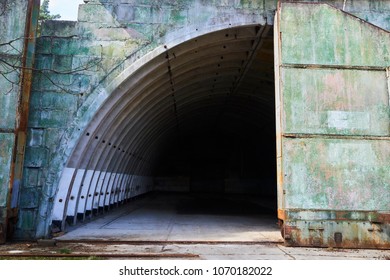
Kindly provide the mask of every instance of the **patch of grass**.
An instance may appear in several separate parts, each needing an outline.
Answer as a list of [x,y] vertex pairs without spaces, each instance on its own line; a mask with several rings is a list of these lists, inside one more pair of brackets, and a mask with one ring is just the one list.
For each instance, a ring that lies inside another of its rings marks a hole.
[[67,248],[61,248],[59,251],[60,254],[71,254],[72,253],[71,249]]

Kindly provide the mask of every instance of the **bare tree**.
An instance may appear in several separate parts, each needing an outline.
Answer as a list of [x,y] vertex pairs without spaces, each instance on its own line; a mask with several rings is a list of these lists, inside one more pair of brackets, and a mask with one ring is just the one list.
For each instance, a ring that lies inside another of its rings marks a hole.
[[9,11],[10,8],[13,3],[11,0],[0,0],[0,16],[1,16],[5,15],[7,11]]
[[[27,68],[22,66],[21,62],[23,58],[23,44],[26,37],[22,36],[10,39],[9,37],[0,35],[0,81],[4,81],[0,93],[5,94],[9,94],[15,90],[20,83],[20,74],[22,70],[32,70],[35,75],[38,74],[42,75],[55,86],[65,92],[69,92],[72,84],[62,84],[52,78],[56,75],[70,75],[89,70],[99,65],[102,60],[102,56],[98,57],[92,57],[76,68],[68,69],[63,69],[61,72],[51,68]],[[7,18],[12,11],[12,7],[15,2],[11,0],[0,0],[0,23],[8,20]],[[60,15],[50,15],[47,8],[49,1],[47,0],[43,0],[41,7],[39,21],[39,27],[43,24],[45,20],[59,19]],[[47,38],[56,39],[71,39],[76,36],[61,37],[59,36],[43,36],[39,35],[35,39]]]
[[21,51],[13,45],[17,42],[22,39],[18,38],[5,43],[0,43],[0,50],[3,50],[0,54],[0,75],[4,80],[8,82],[9,87],[5,89],[4,94],[8,94],[13,91],[15,86],[19,84],[19,71],[21,67],[20,64]]

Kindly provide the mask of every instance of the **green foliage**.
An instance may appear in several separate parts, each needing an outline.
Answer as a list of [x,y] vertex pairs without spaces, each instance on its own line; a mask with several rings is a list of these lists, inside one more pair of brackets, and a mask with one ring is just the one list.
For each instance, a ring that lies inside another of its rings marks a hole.
[[53,15],[50,14],[49,7],[49,1],[51,0],[43,0],[43,1],[40,8],[39,21],[46,20],[50,20],[59,19],[61,16],[59,14]]
[[70,249],[66,248],[61,248],[59,251],[59,253],[64,254],[71,254],[72,252]]
[[2,16],[6,14],[10,9],[10,8],[13,3],[9,0],[0,0],[0,16]]
[[49,1],[51,0],[43,0],[43,2],[41,3],[38,21],[38,28],[37,32],[38,36],[41,35],[41,29],[42,21],[49,20],[53,20],[61,18],[61,17],[59,14],[53,15],[50,14],[49,7]]

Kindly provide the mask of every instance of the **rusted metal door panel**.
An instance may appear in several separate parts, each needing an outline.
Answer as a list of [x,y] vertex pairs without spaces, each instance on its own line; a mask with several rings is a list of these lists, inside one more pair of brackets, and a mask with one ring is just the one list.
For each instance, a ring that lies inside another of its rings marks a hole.
[[[9,42],[1,42],[6,46],[13,46],[11,50],[5,51],[6,56],[14,55],[15,68],[7,71],[16,77],[7,77],[8,87],[6,82],[1,84],[6,85],[5,98],[0,98],[0,101],[6,101],[1,104],[3,110],[6,114],[0,114],[6,118],[0,121],[0,244],[5,242],[12,234],[17,221],[18,213],[19,192],[22,187],[22,179],[24,158],[27,135],[27,127],[29,111],[29,104],[32,82],[33,65],[35,52],[35,44],[40,4],[40,0],[31,0],[15,4],[21,6],[10,7],[8,13],[13,16],[18,15],[26,16],[26,19],[17,19],[21,22],[8,35],[12,34],[17,37],[8,38],[7,36],[1,39]],[[10,42],[16,42],[14,46]]]
[[311,3],[282,3],[278,9],[275,24],[275,44],[276,104],[278,163],[278,215],[281,222],[286,245],[301,246],[321,246],[367,248],[390,248],[390,87],[389,77],[390,55],[390,36],[388,32],[325,4]]

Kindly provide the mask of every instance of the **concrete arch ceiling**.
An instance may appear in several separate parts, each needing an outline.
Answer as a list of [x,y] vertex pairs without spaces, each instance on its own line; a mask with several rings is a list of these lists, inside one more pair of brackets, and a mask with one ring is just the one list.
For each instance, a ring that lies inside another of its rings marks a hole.
[[192,39],[173,48],[166,47],[166,52],[148,62],[117,88],[106,101],[89,124],[74,150],[62,175],[54,207],[53,221],[62,221],[62,227],[67,217],[74,223],[78,217],[82,219],[97,209],[124,201],[129,198],[152,189],[154,172],[164,149],[172,143],[192,136],[217,131],[240,138],[260,138],[264,135],[274,135],[274,87],[273,34],[271,26],[249,25],[217,31]]

